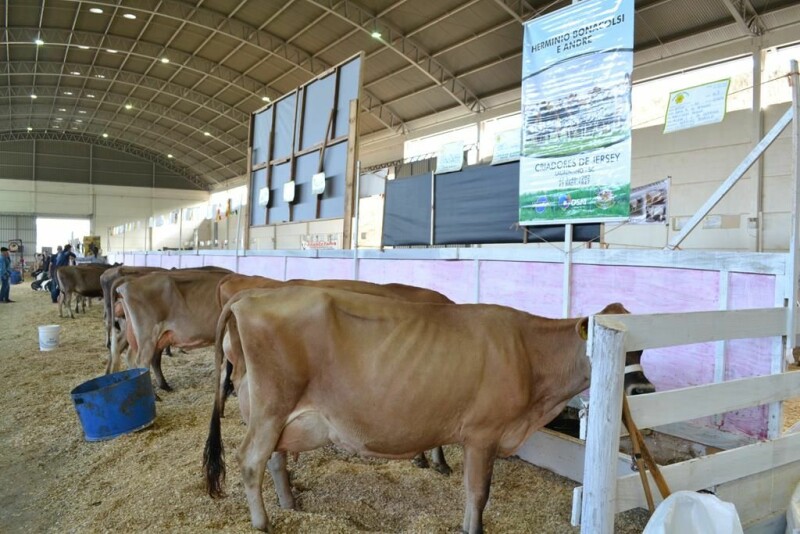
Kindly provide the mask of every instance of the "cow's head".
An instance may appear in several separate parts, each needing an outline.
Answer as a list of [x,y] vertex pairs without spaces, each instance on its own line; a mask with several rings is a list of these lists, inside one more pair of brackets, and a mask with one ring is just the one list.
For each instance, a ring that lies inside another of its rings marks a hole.
[[[655,392],[655,387],[645,375],[641,364],[642,350],[626,352],[624,375],[624,390],[627,395],[637,395]],[[629,314],[630,312],[620,303],[612,303],[605,307],[599,314]]]
[[641,364],[642,350],[626,352],[626,357],[624,374],[624,390],[627,395],[637,395],[655,392],[655,387],[645,375]]

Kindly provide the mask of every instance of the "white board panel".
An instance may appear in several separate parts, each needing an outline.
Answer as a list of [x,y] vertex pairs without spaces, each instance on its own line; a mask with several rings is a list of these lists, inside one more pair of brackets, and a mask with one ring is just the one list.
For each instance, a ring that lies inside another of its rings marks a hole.
[[626,331],[625,349],[629,351],[732,339],[742,339],[779,336],[784,332],[786,322],[786,308],[764,308],[760,309],[659,314],[615,315],[603,316],[601,324],[610,321],[624,325]]
[[629,401],[632,417],[641,428],[648,428],[717,414],[749,407],[766,404],[800,396],[800,373],[787,373],[782,374],[732,380],[722,383],[705,385],[629,397]]

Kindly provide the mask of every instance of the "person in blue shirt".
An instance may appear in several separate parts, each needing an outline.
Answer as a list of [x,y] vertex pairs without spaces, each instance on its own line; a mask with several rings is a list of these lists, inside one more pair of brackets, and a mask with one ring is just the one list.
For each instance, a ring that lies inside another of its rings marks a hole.
[[58,268],[60,267],[69,265],[71,260],[75,260],[76,256],[71,250],[72,248],[71,244],[66,244],[63,249],[56,257],[53,263],[53,273],[52,280],[50,284],[52,302],[57,304],[58,300],[59,292],[57,273]]
[[9,299],[10,289],[10,285],[11,263],[9,251],[8,247],[0,247],[0,303],[8,303],[15,302]]

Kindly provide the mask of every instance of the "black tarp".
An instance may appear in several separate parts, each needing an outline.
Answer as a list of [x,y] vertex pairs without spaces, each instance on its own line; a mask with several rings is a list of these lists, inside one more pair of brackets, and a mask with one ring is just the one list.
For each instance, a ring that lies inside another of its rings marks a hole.
[[427,173],[411,177],[387,181],[384,211],[383,232],[383,246],[430,245],[432,173]]
[[[519,216],[519,162],[512,162],[502,165],[486,165],[466,167],[458,172],[435,175],[434,245],[442,245],[508,243],[524,243],[524,229],[515,227]],[[383,232],[384,246],[430,245],[430,203],[431,173],[419,175],[387,181],[385,214]],[[528,242],[564,242],[564,225],[528,226]],[[573,242],[589,241],[599,238],[600,224],[573,224]]]

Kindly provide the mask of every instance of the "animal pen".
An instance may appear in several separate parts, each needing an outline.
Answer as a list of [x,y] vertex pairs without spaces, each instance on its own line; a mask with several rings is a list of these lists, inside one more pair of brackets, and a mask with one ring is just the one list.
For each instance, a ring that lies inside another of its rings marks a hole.
[[676,250],[682,239],[714,206],[787,125],[791,124],[794,183],[798,184],[798,113],[797,64],[792,62],[793,105],[665,249],[660,251],[586,248],[436,248],[367,250],[229,251],[186,251],[110,254],[109,261],[168,268],[216,265],[244,274],[256,274],[281,280],[335,278],[385,283],[398,282],[435,289],[459,303],[495,303],[550,317],[591,315],[610,302],[630,303],[632,296],[657,295],[628,306],[632,315],[593,317],[588,348],[593,366],[585,441],[547,430],[535,433],[517,452],[521,458],[584,484],[573,494],[573,523],[582,525],[582,532],[595,534],[612,533],[615,513],[646,506],[639,476],[631,469],[629,458],[619,452],[623,387],[623,353],[644,349],[643,365],[659,392],[629,398],[631,413],[637,425],[720,451],[662,467],[662,471],[672,490],[710,490],[736,506],[743,525],[749,532],[776,532],[782,529],[787,504],[800,476],[800,434],[782,432],[782,401],[800,393],[800,373],[784,373],[797,334],[798,244],[797,218],[800,190],[795,184],[789,253],[749,253]]

